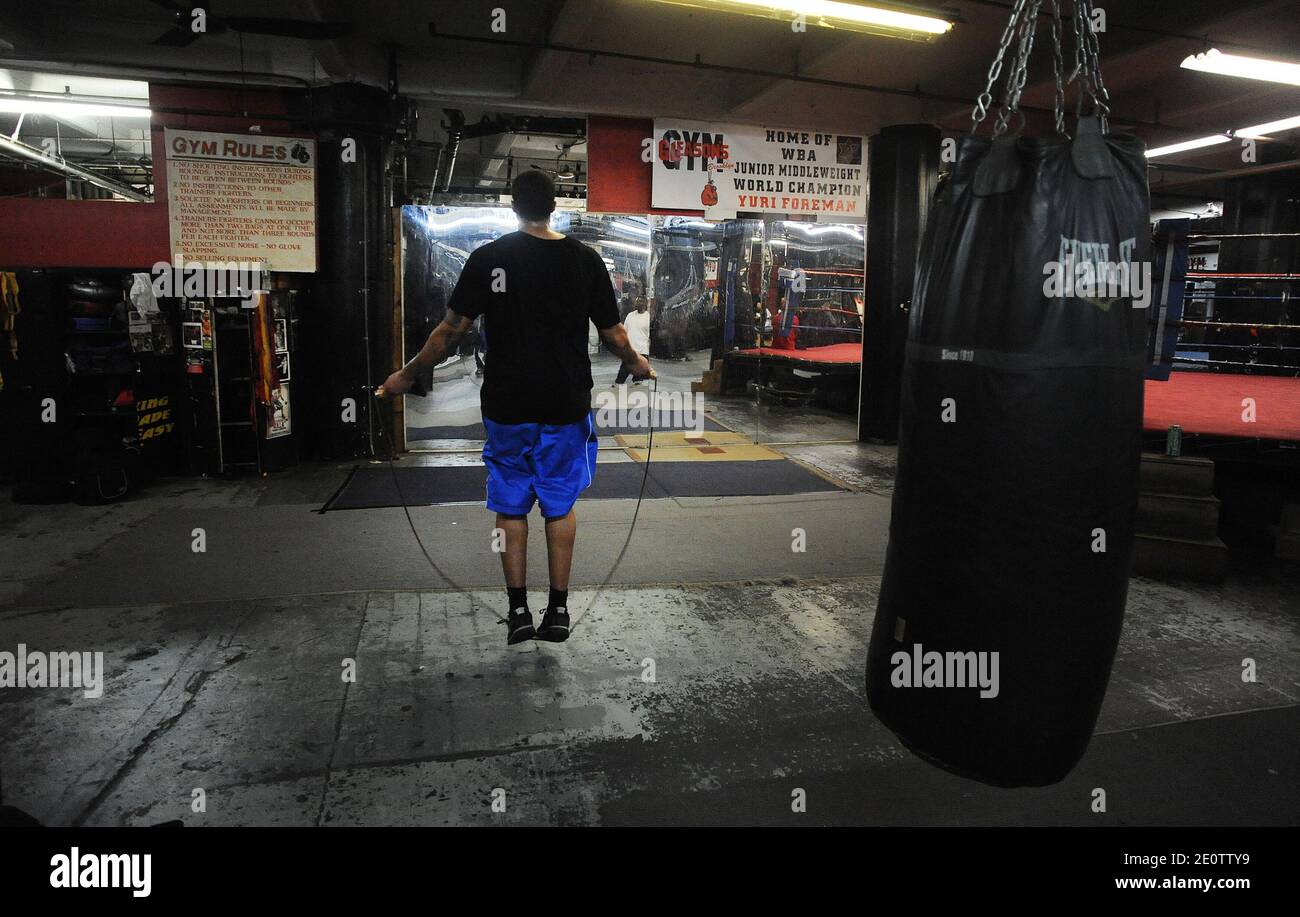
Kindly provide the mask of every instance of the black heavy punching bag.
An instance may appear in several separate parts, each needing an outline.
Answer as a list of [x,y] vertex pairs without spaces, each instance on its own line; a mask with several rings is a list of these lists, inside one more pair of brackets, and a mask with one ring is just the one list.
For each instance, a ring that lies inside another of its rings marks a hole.
[[[1106,274],[1106,263],[1149,264],[1148,191],[1143,143],[1129,134],[1104,133],[1106,112],[1086,3],[1076,3],[1074,22],[1083,66],[1076,73],[1097,114],[1078,118],[1074,137],[1067,138],[1059,91],[1056,138],[1038,141],[1002,133],[1018,102],[1039,3],[1018,3],[1000,53],[1019,38],[993,141],[970,135],[960,143],[951,176],[938,190],[920,249],[903,378],[898,467],[885,572],[869,650],[866,681],[871,708],[915,753],[943,767],[997,786],[1045,785],[1062,779],[1084,754],[1102,701],[1123,619],[1138,492],[1146,315],[1138,287],[1088,288],[1092,275],[1120,284],[1121,268]],[[1077,284],[1063,292],[1048,284],[1051,264],[1059,261]],[[992,96],[987,91],[977,106],[977,124]],[[1059,17],[1053,27],[1054,50],[1059,48]]]

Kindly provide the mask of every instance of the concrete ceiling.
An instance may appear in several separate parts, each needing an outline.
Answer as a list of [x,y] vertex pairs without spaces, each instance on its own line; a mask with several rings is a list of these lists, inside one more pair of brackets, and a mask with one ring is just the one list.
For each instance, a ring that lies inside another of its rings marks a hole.
[[[945,6],[961,20],[948,35],[926,44],[819,29],[798,33],[786,23],[642,0],[440,0],[346,3],[341,0],[211,0],[208,15],[277,17],[352,23],[352,34],[329,41],[311,41],[232,31],[207,35],[182,48],[152,43],[172,26],[166,0],[7,0],[0,8],[0,66],[57,66],[64,72],[214,79],[243,72],[249,82],[319,83],[352,80],[386,86],[392,54],[401,92],[420,100],[426,113],[420,135],[438,140],[439,108],[461,107],[473,121],[482,112],[694,117],[869,134],[890,123],[925,121],[954,132],[964,130],[1007,16],[1007,0],[955,0]],[[1287,0],[1147,0],[1105,6],[1108,27],[1099,40],[1114,117],[1155,145],[1300,114],[1300,89],[1181,70],[1180,60],[1208,45],[1265,56],[1293,57],[1300,46],[1300,20]],[[1035,50],[1024,104],[1050,108],[1053,96],[1045,26]],[[1231,155],[1221,149],[1179,157],[1179,162],[1213,169]],[[505,9],[505,31],[493,31],[493,9]],[[528,155],[552,155],[553,140]]]

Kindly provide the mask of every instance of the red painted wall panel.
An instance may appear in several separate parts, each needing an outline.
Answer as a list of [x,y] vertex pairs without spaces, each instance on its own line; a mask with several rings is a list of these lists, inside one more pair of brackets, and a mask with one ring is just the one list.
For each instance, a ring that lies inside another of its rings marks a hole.
[[651,208],[652,165],[642,159],[644,141],[653,136],[653,121],[649,119],[634,119],[592,115],[588,120],[588,211],[595,212],[643,214],[652,213],[702,216],[703,210],[683,211]]
[[166,209],[164,204],[97,200],[88,201],[53,199],[16,198],[0,200],[0,269],[68,267],[149,269],[156,262],[169,260],[169,230]]

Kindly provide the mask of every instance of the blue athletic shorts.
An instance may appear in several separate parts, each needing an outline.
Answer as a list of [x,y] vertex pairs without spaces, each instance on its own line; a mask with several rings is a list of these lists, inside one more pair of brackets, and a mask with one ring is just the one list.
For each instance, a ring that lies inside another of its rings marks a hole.
[[483,456],[487,471],[487,509],[507,515],[528,515],[536,500],[545,518],[566,516],[583,490],[593,482],[598,444],[591,413],[582,420],[571,424],[551,425],[534,423],[502,424],[484,418],[487,435]]

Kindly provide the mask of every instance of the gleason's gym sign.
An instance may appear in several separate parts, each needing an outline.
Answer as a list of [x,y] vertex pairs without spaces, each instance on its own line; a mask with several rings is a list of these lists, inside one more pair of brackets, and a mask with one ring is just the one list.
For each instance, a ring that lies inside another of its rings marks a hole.
[[705,218],[720,219],[735,216],[737,212],[757,212],[804,216],[813,214],[822,222],[864,222],[866,215],[866,190],[865,139],[861,136],[753,126],[661,119],[654,122],[652,206],[665,209],[704,210]]

